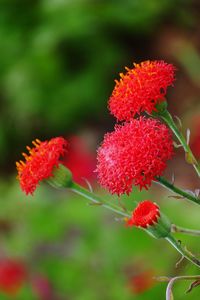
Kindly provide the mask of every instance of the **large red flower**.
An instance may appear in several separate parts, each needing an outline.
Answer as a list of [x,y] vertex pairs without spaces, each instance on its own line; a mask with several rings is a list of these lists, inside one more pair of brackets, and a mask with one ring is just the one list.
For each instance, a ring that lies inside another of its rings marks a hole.
[[15,294],[18,292],[25,280],[27,275],[25,266],[19,261],[18,261],[11,259],[1,259],[0,262],[0,291],[1,291],[7,294]]
[[168,64],[163,61],[146,61],[139,64],[135,64],[133,69],[126,68],[127,72],[126,74],[120,73],[121,80],[116,82],[116,84],[112,94],[109,100],[109,108],[112,114],[120,121],[124,120],[128,121],[136,114],[145,111],[149,113],[156,110],[155,105],[163,101],[166,94],[167,87],[173,84],[175,68],[172,64]]
[[102,145],[99,147],[97,157],[97,171],[99,182],[103,187],[108,189],[112,194],[115,193],[119,195],[125,193],[129,194],[132,190],[132,185],[139,186],[141,190],[143,187],[147,189],[156,176],[161,176],[166,166],[166,161],[172,157],[173,151],[173,140],[168,128],[157,120],[140,117],[140,119],[135,119],[130,122],[122,126],[117,125],[114,132],[105,135]]
[[137,207],[135,209],[132,214],[132,216],[128,221],[128,225],[133,226],[141,227],[146,228],[151,225],[155,225],[153,224],[157,223],[158,219],[160,216],[159,206],[155,203],[152,202],[148,200],[146,200],[144,201],[139,203]]
[[33,194],[33,193],[37,186],[40,181],[49,177],[52,176],[52,171],[54,167],[58,165],[60,161],[60,157],[64,155],[66,151],[67,145],[67,141],[61,137],[56,137],[58,138],[53,138],[49,141],[41,142],[37,139],[33,142],[34,148],[27,147],[29,154],[23,153],[23,155],[25,158],[26,162],[21,161],[16,163],[18,172],[18,178],[20,182],[20,185],[23,191],[27,194]]

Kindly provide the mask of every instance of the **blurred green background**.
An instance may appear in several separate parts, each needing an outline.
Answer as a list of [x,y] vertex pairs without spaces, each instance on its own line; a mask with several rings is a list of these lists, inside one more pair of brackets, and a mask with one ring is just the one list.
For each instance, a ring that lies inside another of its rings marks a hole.
[[[108,113],[107,102],[114,86],[114,79],[118,78],[118,73],[123,71],[125,66],[131,67],[133,62],[138,62],[149,59],[163,59],[176,65],[178,70],[175,88],[168,89],[169,110],[182,119],[184,128],[193,127],[193,132],[197,131],[193,125],[194,118],[199,118],[200,112],[199,98],[200,94],[200,44],[199,40],[200,28],[200,1],[180,0],[92,0],[1,0],[0,6],[0,176],[1,205],[0,216],[0,257],[15,257],[23,259],[31,275],[15,299],[20,300],[62,300],[73,299],[77,300],[154,299],[164,299],[166,283],[156,283],[149,289],[139,294],[130,288],[131,278],[146,270],[151,270],[155,276],[185,274],[198,274],[198,269],[185,263],[175,270],[175,264],[179,257],[175,251],[164,241],[155,241],[139,230],[125,228],[122,221],[116,222],[115,216],[99,207],[90,207],[84,199],[80,199],[72,194],[53,190],[47,186],[41,186],[33,197],[24,197],[16,180],[15,161],[20,159],[26,145],[30,145],[33,139],[38,138],[42,140],[61,135],[66,137],[78,135],[85,139],[89,150],[93,155],[105,132],[112,130],[115,120]],[[151,199],[156,200],[176,224],[199,228],[199,214],[195,207],[182,201],[170,199],[158,187],[144,193],[135,190],[129,198],[125,197],[123,202],[134,208],[133,200]],[[170,176],[174,170],[176,176],[176,182],[188,189],[198,187],[193,171],[185,164],[183,154],[177,151],[177,156],[169,166],[166,176]],[[35,295],[31,278],[40,274],[49,280],[51,295],[47,298]],[[184,294],[188,283],[182,282],[175,286],[175,299],[199,299],[199,289],[194,290],[191,294]],[[197,238],[181,237],[194,252],[199,253],[199,243]],[[11,299],[1,292],[0,299]],[[94,189],[103,194],[93,181]],[[117,201],[114,196],[110,201]]]

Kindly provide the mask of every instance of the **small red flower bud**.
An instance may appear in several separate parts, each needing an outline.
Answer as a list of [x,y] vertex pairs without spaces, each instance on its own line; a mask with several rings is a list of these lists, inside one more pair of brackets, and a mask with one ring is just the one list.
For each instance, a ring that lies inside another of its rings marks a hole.
[[174,76],[175,68],[172,64],[168,64],[163,61],[146,61],[139,64],[135,64],[133,69],[126,68],[127,72],[126,74],[120,73],[121,81],[116,81],[116,85],[110,98],[108,106],[112,114],[120,121],[124,120],[128,121],[138,113],[145,111],[149,113],[156,110],[155,106],[163,101],[166,94],[167,88],[168,86],[172,85],[175,79]]
[[0,262],[0,291],[10,295],[14,295],[18,292],[25,280],[27,275],[26,272],[25,266],[20,262],[15,260],[7,259],[1,259]]
[[42,142],[37,139],[33,142],[34,148],[27,147],[29,154],[23,153],[23,155],[25,158],[26,162],[21,161],[16,163],[18,174],[18,178],[20,182],[21,189],[27,194],[32,194],[36,188],[39,182],[52,176],[52,172],[54,167],[59,165],[59,161],[60,157],[64,155],[66,151],[67,145],[67,141],[61,137],[56,137],[58,138],[53,138],[49,141]]
[[119,195],[126,193],[129,194],[132,190],[132,185],[139,186],[140,189],[149,187],[156,176],[161,176],[166,166],[166,161],[172,157],[173,151],[173,142],[171,134],[168,128],[157,120],[140,117],[140,119],[134,119],[130,122],[122,126],[117,125],[114,132],[105,135],[103,143],[98,149],[97,160],[97,171],[99,183],[113,194],[115,193]]
[[148,200],[146,200],[144,201],[139,203],[137,207],[135,209],[132,214],[132,217],[128,220],[127,225],[133,226],[146,228],[151,225],[153,225],[158,222],[158,219],[160,216],[159,206],[155,203],[152,202]]

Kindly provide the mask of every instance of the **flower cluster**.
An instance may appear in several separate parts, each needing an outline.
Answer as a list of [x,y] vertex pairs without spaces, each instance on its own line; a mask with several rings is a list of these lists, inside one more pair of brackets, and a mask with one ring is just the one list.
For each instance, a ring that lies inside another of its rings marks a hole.
[[126,68],[127,72],[126,74],[120,73],[121,80],[116,82],[116,84],[112,94],[109,100],[109,108],[112,114],[120,121],[124,120],[128,121],[136,115],[134,114],[139,114],[143,111],[150,113],[156,110],[156,105],[163,101],[166,94],[167,87],[173,84],[174,80],[174,76],[175,68],[172,64],[168,64],[163,61],[146,61],[139,64],[134,64],[134,68],[130,69]]
[[26,147],[29,152],[29,156],[25,153],[21,154],[25,157],[26,162],[21,161],[16,163],[18,174],[18,178],[20,182],[21,189],[27,194],[32,194],[36,188],[39,182],[52,176],[52,172],[54,167],[59,165],[60,157],[64,155],[66,151],[67,147],[67,141],[61,137],[56,137],[58,138],[53,138],[49,141],[42,142],[37,139],[33,142],[34,148]]
[[115,193],[119,195],[125,193],[129,194],[132,190],[132,185],[139,186],[141,190],[143,187],[146,188],[151,185],[152,180],[154,180],[156,176],[160,176],[166,167],[166,161],[172,157],[173,151],[173,146],[172,137],[167,127],[158,121],[150,118],[140,117],[139,119],[135,119],[123,126],[117,125],[114,132],[105,135],[102,145],[99,147],[97,157],[97,170],[99,182],[102,186],[108,189],[111,193]]

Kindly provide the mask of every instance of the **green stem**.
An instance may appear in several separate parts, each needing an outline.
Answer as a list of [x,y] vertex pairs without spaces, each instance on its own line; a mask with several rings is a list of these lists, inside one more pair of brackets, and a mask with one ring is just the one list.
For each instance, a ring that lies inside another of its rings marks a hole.
[[153,182],[157,184],[158,184],[164,187],[170,191],[181,196],[182,197],[194,202],[198,204],[200,204],[200,198],[196,197],[189,193],[177,187],[173,184],[168,181],[163,177],[159,176],[161,177],[156,177],[156,181]]
[[172,288],[175,282],[179,280],[199,280],[200,278],[200,276],[177,276],[175,277],[170,279],[166,290],[166,300],[168,300],[172,299],[171,294],[172,296]]
[[192,152],[189,146],[186,141],[185,137],[183,135],[178,129],[171,115],[168,111],[167,109],[158,114],[158,116],[159,116],[163,119],[173,132],[184,149],[184,150],[186,154],[186,161],[191,164],[192,164],[195,170],[199,177],[200,177],[200,166],[197,161]]
[[195,236],[200,236],[200,230],[194,230],[181,227],[174,224],[172,224],[171,227],[171,232],[173,233],[178,232],[187,234]]
[[173,192],[195,203],[200,205],[200,199],[197,197],[196,197],[189,193],[175,186],[171,183],[166,180],[165,178],[161,177],[156,177],[156,180],[158,181],[153,181],[156,183],[164,187],[172,192]]
[[165,238],[179,253],[191,262],[197,266],[200,267],[200,262],[193,254],[181,247],[180,243],[172,236],[170,234],[169,236]]
[[79,185],[74,182],[72,182],[72,184],[70,187],[71,190],[76,193],[92,201],[94,204],[103,206],[104,207],[126,218],[130,218],[131,217],[131,213],[130,212],[126,212],[122,207],[115,205],[110,202],[109,203],[102,199],[98,196],[94,194],[86,189]]
[[[86,189],[79,185],[74,182],[72,182],[69,188],[72,191],[82,196],[87,199],[91,200],[95,205],[100,205],[122,216],[126,218],[130,218],[131,217],[131,213],[127,211],[127,213],[122,207],[112,204],[110,201],[109,203],[99,197]],[[199,261],[190,253],[183,249],[182,248],[178,242],[170,235],[168,235],[165,239],[169,241],[176,250],[189,260],[196,265],[200,267],[200,261]]]

